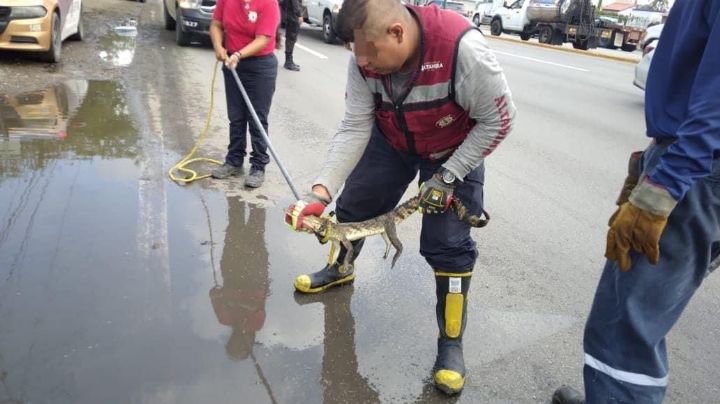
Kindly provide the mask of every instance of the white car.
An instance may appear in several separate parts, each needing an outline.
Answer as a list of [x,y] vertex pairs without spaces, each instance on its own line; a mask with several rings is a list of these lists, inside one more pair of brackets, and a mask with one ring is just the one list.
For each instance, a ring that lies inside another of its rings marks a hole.
[[644,52],[643,50],[644,54],[640,62],[636,65],[635,70],[635,78],[633,84],[642,90],[645,90],[647,78],[649,70],[652,60],[656,46],[659,41],[654,41],[646,45]]
[[640,44],[640,49],[644,49],[646,45],[658,40],[659,40],[664,24],[658,24],[649,27],[646,29],[640,41],[639,46]]
[[502,1],[496,0],[479,0],[476,5],[472,15],[472,21],[474,25],[479,26],[482,24],[490,24],[493,16],[498,7],[502,5]]
[[654,52],[658,45],[661,32],[664,25],[660,24],[647,28],[644,36],[641,41],[640,46],[643,52],[643,56],[640,62],[636,65],[635,72],[635,76],[633,84],[640,89],[645,90],[647,78]]

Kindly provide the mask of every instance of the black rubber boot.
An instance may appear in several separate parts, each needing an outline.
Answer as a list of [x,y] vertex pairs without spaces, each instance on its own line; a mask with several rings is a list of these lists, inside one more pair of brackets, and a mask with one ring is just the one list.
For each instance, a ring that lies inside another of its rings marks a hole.
[[341,246],[337,258],[334,263],[328,264],[319,271],[309,274],[300,275],[295,278],[294,285],[297,291],[304,293],[320,293],[333,286],[341,285],[353,281],[355,277],[354,272],[354,262],[361,250],[364,243],[364,238],[353,242],[353,255],[350,261],[351,264],[347,267],[341,264],[347,254],[347,250]]
[[567,386],[562,386],[555,391],[552,398],[552,404],[584,404],[586,403],[585,399],[581,393],[571,387]]
[[436,313],[439,327],[438,350],[436,361],[433,369],[435,386],[442,391],[450,395],[461,392],[465,384],[466,369],[464,365],[462,339],[467,319],[467,298],[472,272],[453,274],[436,271],[436,290],[437,298]]
[[300,66],[294,63],[292,54],[286,52],[286,60],[284,64],[284,68],[288,70],[295,71],[300,71]]

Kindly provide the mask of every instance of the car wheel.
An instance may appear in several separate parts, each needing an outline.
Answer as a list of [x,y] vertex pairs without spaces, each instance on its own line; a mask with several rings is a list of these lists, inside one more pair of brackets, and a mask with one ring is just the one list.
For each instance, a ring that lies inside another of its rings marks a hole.
[[500,19],[494,19],[491,23],[491,34],[494,36],[498,36],[502,34],[502,23]]
[[164,25],[165,29],[170,31],[175,30],[176,24],[176,22],[174,18],[170,15],[167,7],[166,0],[163,0],[164,21]]
[[587,40],[582,40],[576,39],[572,44],[574,49],[584,50],[588,50],[588,44],[590,42],[586,39]]
[[551,27],[547,26],[543,26],[540,30],[538,40],[540,43],[547,44],[552,44],[553,42],[553,31]]
[[182,15],[178,12],[176,12],[176,17],[175,21],[176,21],[175,27],[176,35],[176,41],[177,45],[182,46],[189,46],[191,42],[191,38],[190,34],[183,31],[182,26]]
[[479,14],[475,14],[473,17],[472,21],[475,26],[480,26],[481,24],[481,20]]
[[325,43],[331,44],[336,41],[336,36],[333,30],[332,22],[332,16],[330,13],[326,13],[323,18],[323,39]]
[[51,27],[52,27],[50,43],[50,48],[45,52],[41,54],[40,59],[45,62],[56,63],[60,61],[61,53],[62,40],[61,39],[61,26],[59,17],[58,12],[54,12],[52,18]]
[[78,25],[76,33],[69,37],[70,40],[78,41],[82,41],[85,37],[84,32],[83,20],[82,15],[82,5],[81,5],[79,17],[78,21]]
[[526,41],[528,41],[531,37],[531,35],[530,34],[525,32],[521,32],[520,35],[521,40]]
[[622,46],[621,49],[626,52],[633,52],[637,49],[637,45],[635,44],[626,44]]

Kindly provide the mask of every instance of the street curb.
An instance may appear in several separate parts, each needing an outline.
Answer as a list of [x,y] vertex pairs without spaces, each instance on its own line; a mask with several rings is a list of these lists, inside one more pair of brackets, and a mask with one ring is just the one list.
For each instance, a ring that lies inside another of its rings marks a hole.
[[550,49],[569,53],[573,53],[588,56],[623,62],[631,64],[636,64],[640,62],[641,58],[622,57],[620,56],[608,55],[591,51],[586,51],[566,48],[559,46],[551,45],[519,40],[521,39],[514,39],[489,35],[485,35],[485,37],[490,39],[508,42],[510,42],[537,47]]

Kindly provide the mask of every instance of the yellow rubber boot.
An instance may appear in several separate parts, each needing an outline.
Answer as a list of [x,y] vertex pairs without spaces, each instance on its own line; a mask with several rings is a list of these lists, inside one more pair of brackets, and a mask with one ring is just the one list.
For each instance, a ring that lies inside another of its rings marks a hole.
[[472,272],[454,273],[448,273],[436,270],[436,287],[437,299],[436,311],[439,329],[438,346],[438,351],[434,368],[434,381],[437,388],[449,395],[460,393],[464,387],[466,375],[466,369],[464,364],[462,338],[466,323],[467,296]]
[[353,256],[348,266],[341,265],[348,250],[341,246],[337,258],[320,270],[316,272],[297,276],[294,281],[294,286],[296,290],[302,293],[320,293],[334,286],[339,286],[351,282],[355,279],[354,270],[354,262],[358,255],[364,243],[364,239],[353,241]]

